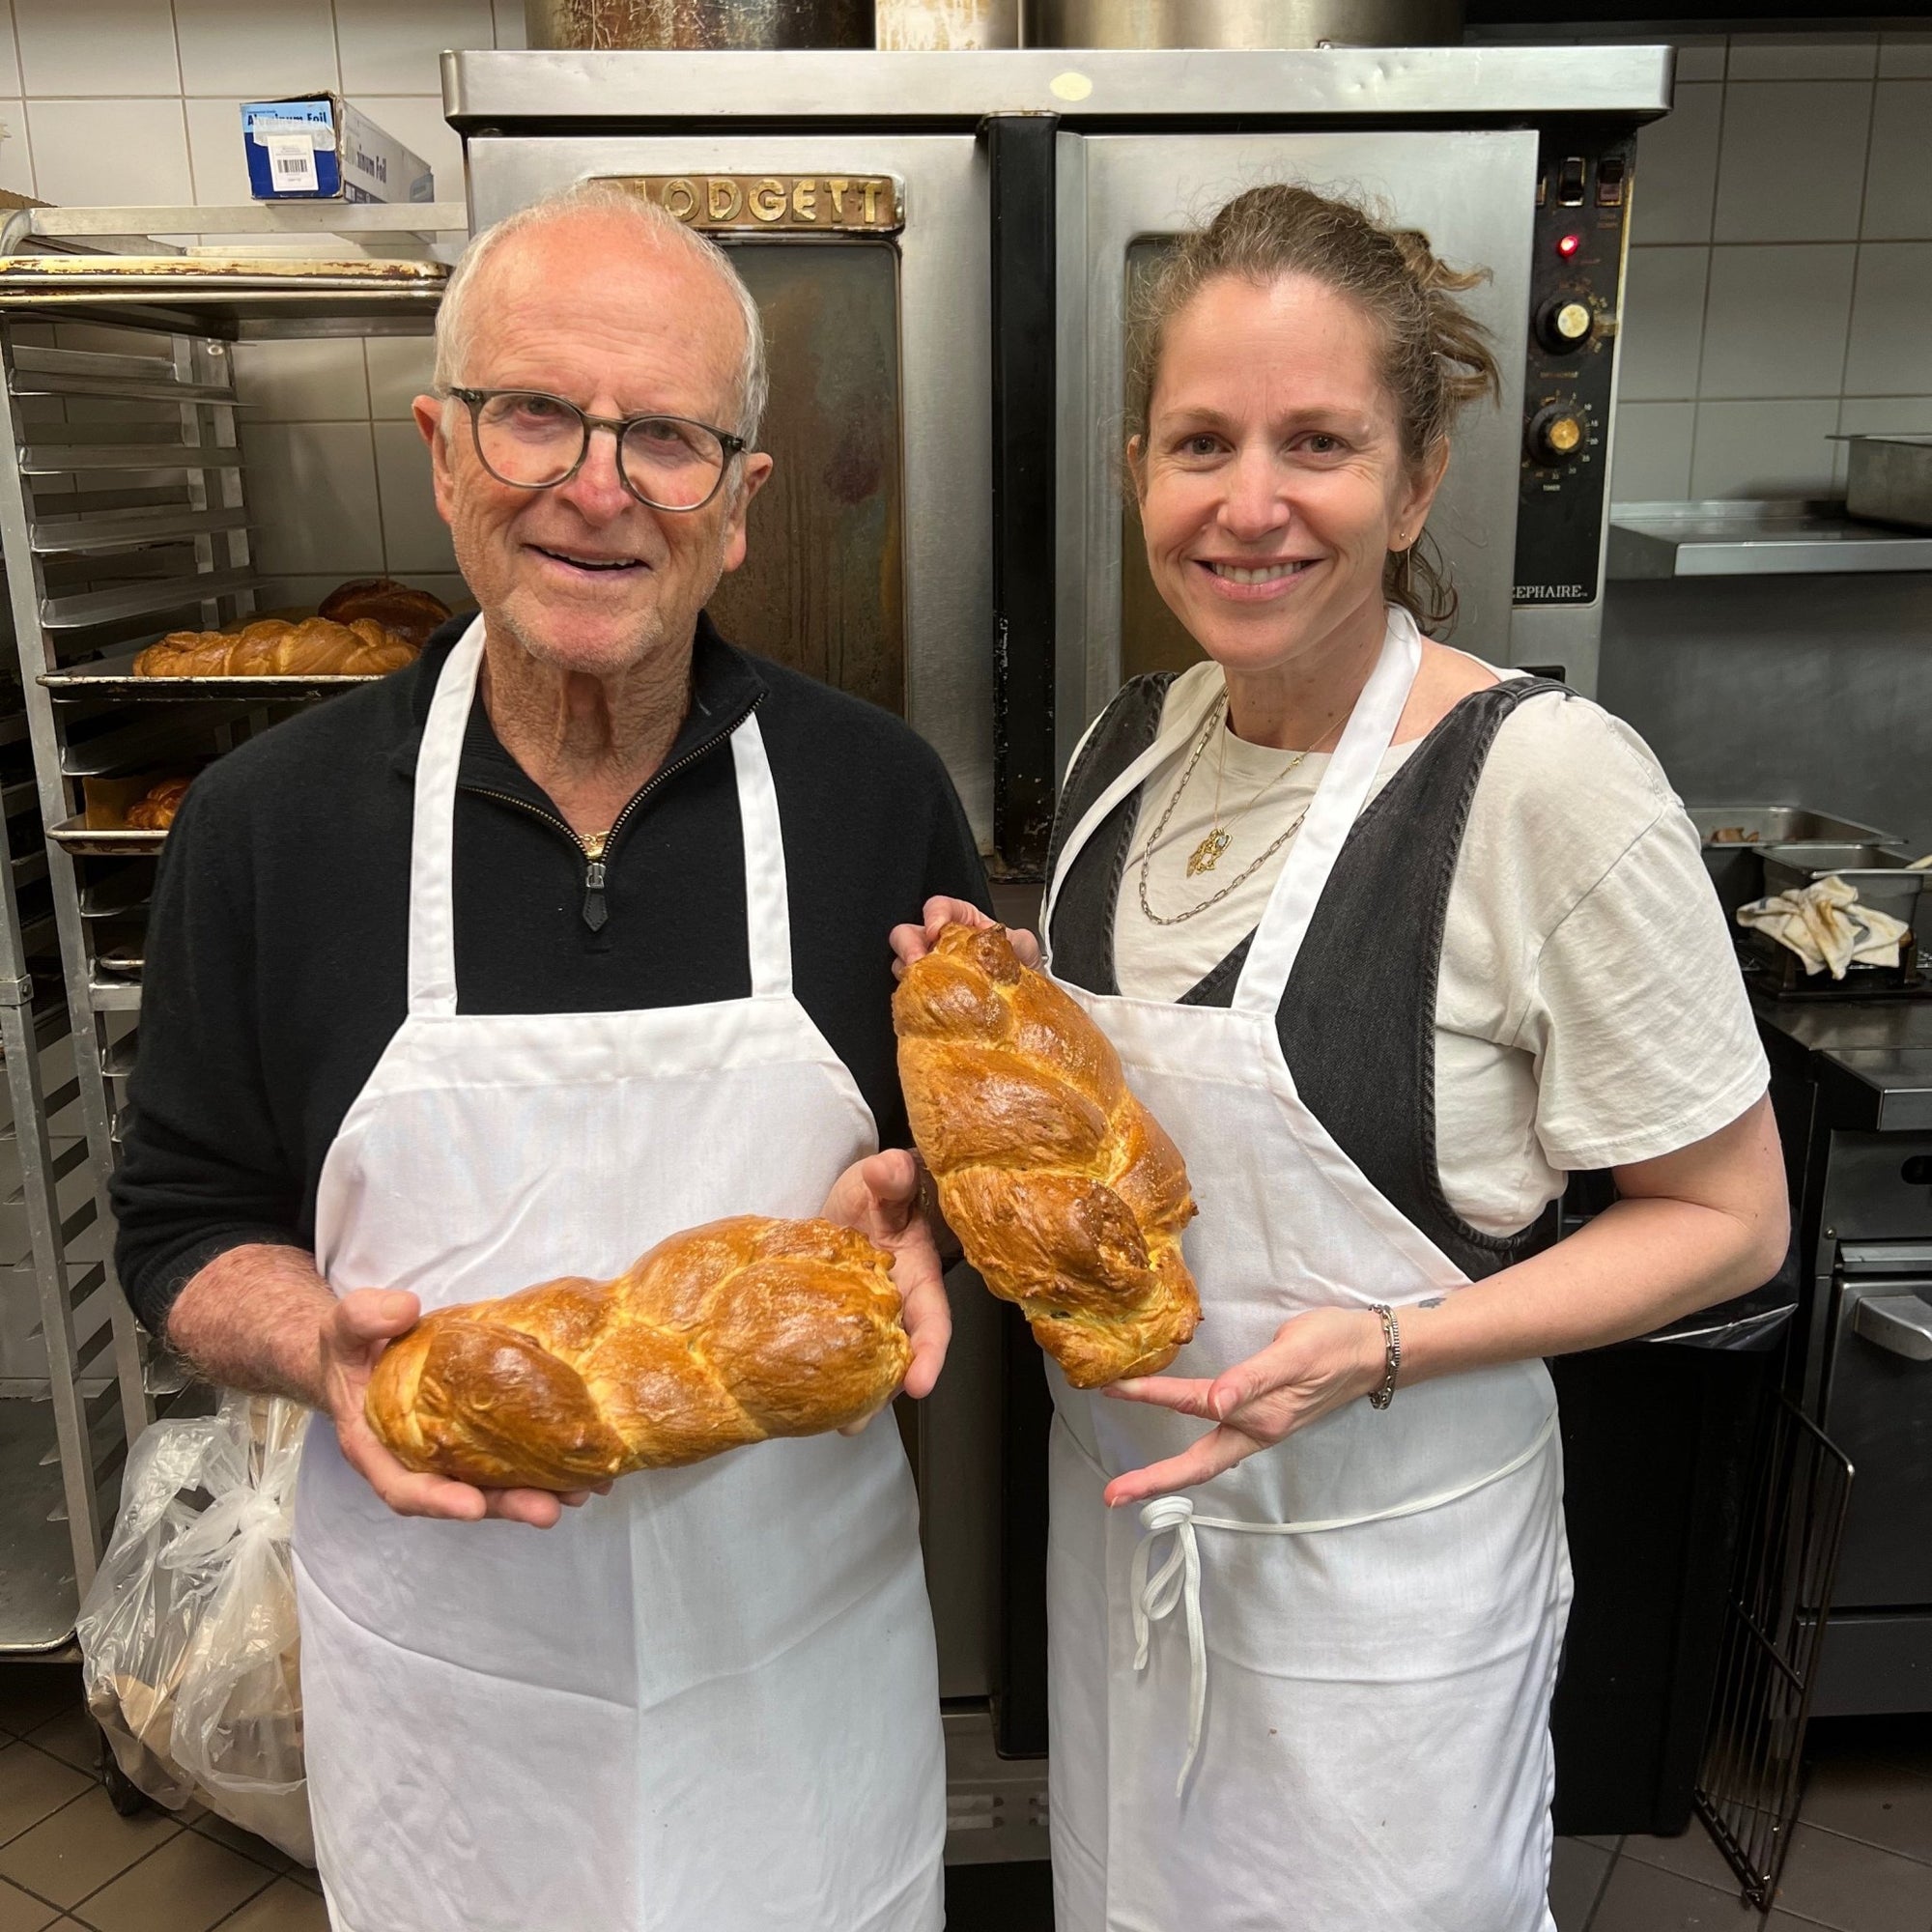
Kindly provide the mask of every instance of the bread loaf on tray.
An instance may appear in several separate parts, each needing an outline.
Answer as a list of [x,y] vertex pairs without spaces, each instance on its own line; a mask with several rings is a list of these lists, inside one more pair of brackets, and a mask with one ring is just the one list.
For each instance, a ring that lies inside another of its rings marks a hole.
[[1078,1388],[1090,1388],[1165,1367],[1191,1336],[1201,1316],[1196,1288],[1181,1256],[1180,1234],[1196,1211],[1183,1163],[1172,1141],[1126,1088],[1117,1054],[1084,1011],[1047,978],[1021,966],[1004,928],[952,924],[927,955],[907,969],[893,1002],[900,1073],[915,1141],[937,1180],[942,1208],[969,1260],[994,1293],[1021,1306],[1037,1340]]
[[368,618],[345,625],[321,616],[298,620],[265,617],[236,632],[176,632],[141,652],[133,662],[133,674],[146,677],[197,677],[278,675],[377,675],[401,668],[416,656],[416,646]]
[[912,1357],[886,1255],[855,1232],[828,1223],[741,1215],[669,1236],[611,1282],[563,1277],[498,1299],[437,1309],[383,1352],[368,1386],[364,1412],[373,1431],[406,1465],[484,1486],[573,1490],[639,1469],[687,1464],[747,1443],[833,1431],[873,1413],[897,1390]]
[[420,649],[434,630],[452,615],[447,606],[433,594],[389,577],[347,582],[329,593],[318,606],[319,615],[347,625],[367,617]]
[[169,830],[191,781],[187,778],[172,778],[156,781],[142,798],[128,807],[125,814],[125,824],[129,830]]

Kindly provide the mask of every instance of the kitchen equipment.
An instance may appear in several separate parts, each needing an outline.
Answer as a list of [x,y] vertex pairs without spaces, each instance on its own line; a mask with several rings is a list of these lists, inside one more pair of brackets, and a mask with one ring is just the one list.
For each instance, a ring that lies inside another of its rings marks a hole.
[[1825,876],[1837,875],[1858,889],[1860,903],[1913,925],[1927,873],[1912,866],[1908,857],[1868,843],[1832,844],[1821,841],[1765,847],[1763,853],[1764,885],[1767,895],[1803,888]]
[[1896,838],[1862,824],[1793,806],[1690,806],[1688,812],[1702,840],[1702,858],[1727,920],[1743,905],[1765,895],[1762,852],[1766,845],[1821,842],[1832,844],[1854,843],[1878,847],[1896,845]]
[[1819,1716],[1932,1711],[1932,1001],[1855,1001],[1833,1005],[1754,1001],[1772,1069],[1794,1201],[1794,1233],[1804,1278],[1801,1342],[1790,1388],[1801,1406],[1857,1468],[1812,1711]]
[[965,50],[1016,47],[1019,43],[1020,0],[875,0],[875,43],[881,51]]
[[1848,454],[1846,508],[1850,516],[1932,529],[1932,436],[1897,434],[1886,435],[1860,434],[1844,437]]
[[1237,48],[1454,44],[1463,38],[1463,0],[1029,0],[1027,37],[1030,45],[1077,48]]
[[1187,52],[787,53],[454,53],[445,58],[445,105],[466,142],[472,215],[480,226],[579,178],[622,180],[730,247],[769,321],[774,381],[767,441],[778,467],[753,511],[751,559],[723,585],[715,608],[724,631],[903,713],[948,758],[976,830],[1014,877],[1038,876],[1057,779],[1084,728],[1128,673],[1192,661],[1150,581],[1138,529],[1120,491],[1125,318],[1132,281],[1175,236],[1245,184],[1289,178],[1378,197],[1456,262],[1486,266],[1492,279],[1469,297],[1497,345],[1504,395],[1468,417],[1431,526],[1462,591],[1458,642],[1495,663],[1559,668],[1576,687],[1594,688],[1618,311],[1636,126],[1667,104],[1667,49],[1570,46]]
[[[1191,661],[1153,590],[1120,477],[1127,302],[1133,280],[1175,237],[1248,184],[1288,178],[1377,196],[1454,260],[1492,272],[1470,298],[1496,343],[1504,394],[1469,416],[1431,524],[1463,592],[1458,642],[1495,663],[1550,667],[1593,689],[1626,222],[1637,127],[1668,104],[1667,49],[1448,46],[1402,51],[842,53],[458,53],[444,57],[445,105],[466,141],[471,213],[479,227],[586,177],[622,181],[726,246],[769,327],[774,384],[764,441],[778,465],[752,512],[750,555],[712,605],[724,634],[900,712],[946,757],[1002,892],[1020,902],[1040,873],[1058,778],[1086,725],[1130,673]],[[1045,1780],[988,1782],[984,1755],[1045,1750],[1044,1465],[1048,1404],[1037,1350],[1011,1312],[962,1283],[950,1371],[911,1426],[949,1727],[951,1859],[1040,1856]]]
[[525,0],[526,43],[536,49],[735,49],[870,48],[873,44],[873,0]]

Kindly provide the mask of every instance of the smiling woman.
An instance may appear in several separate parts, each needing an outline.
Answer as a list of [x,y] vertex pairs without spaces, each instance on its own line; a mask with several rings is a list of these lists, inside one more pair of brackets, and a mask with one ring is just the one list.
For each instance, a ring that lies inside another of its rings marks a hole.
[[[1183,1240],[1203,1322],[1166,1372],[1088,1393],[1057,1379],[1050,1564],[1055,1918],[1063,1932],[1122,1932],[1140,1924],[1478,1926],[1489,1932],[1548,1932],[1548,1702],[1569,1599],[1553,1391],[1543,1357],[1636,1334],[1767,1279],[1782,1257],[1786,1217],[1763,1060],[1692,829],[1645,747],[1617,721],[1555,684],[1492,668],[1424,636],[1453,618],[1456,595],[1423,548],[1458,412],[1495,392],[1495,366],[1459,297],[1481,276],[1438,262],[1424,237],[1296,185],[1250,189],[1176,247],[1142,290],[1125,456],[1152,586],[1208,662],[1131,680],[1092,728],[1068,774],[1054,833],[1045,924],[1052,972],[1115,1045],[1131,1087],[1179,1147],[1202,1208]],[[1533,1228],[1571,1169],[1608,1167],[1624,1199],[1561,1246],[1539,1252]]]

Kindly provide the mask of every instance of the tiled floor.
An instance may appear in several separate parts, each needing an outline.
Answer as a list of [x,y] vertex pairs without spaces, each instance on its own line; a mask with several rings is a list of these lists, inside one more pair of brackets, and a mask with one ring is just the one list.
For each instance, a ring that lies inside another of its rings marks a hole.
[[1773,1914],[1765,1920],[1740,1901],[1730,1870],[1700,1825],[1677,1838],[1568,1839],[1559,1841],[1550,1897],[1560,1932],[1686,1932],[1764,1925],[1767,1932],[1799,1932],[1822,1926],[1835,1932],[1932,1932],[1932,1718],[1814,1722],[1807,1744],[1810,1771]]
[[[95,1732],[81,1711],[74,1666],[0,1662],[0,1932],[327,1932],[315,1877],[261,1840],[204,1814],[184,1820],[151,1808],[128,1820],[115,1815],[94,1773]],[[1932,1718],[1813,1725],[1811,1777],[1769,1932],[1932,1932]],[[1561,1839],[1550,1896],[1560,1932],[1751,1932],[1759,1916],[1742,1905],[1727,1869],[1700,1827],[1679,1838]],[[949,1932],[1051,1932],[1050,1895],[1043,1867],[956,1869],[949,1886]]]

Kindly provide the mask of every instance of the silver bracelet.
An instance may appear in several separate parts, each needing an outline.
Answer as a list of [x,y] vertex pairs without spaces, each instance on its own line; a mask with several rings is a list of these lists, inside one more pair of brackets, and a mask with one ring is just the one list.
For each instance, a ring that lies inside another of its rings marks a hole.
[[1373,1311],[1379,1319],[1382,1326],[1385,1350],[1385,1372],[1381,1386],[1370,1395],[1371,1406],[1379,1411],[1390,1406],[1396,1387],[1402,1355],[1400,1331],[1395,1314],[1387,1304],[1374,1304]]

